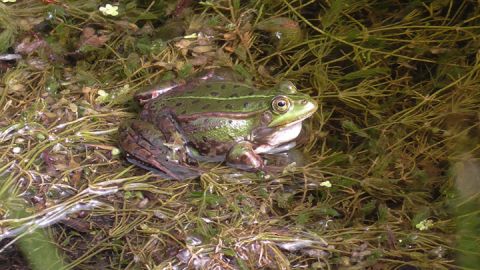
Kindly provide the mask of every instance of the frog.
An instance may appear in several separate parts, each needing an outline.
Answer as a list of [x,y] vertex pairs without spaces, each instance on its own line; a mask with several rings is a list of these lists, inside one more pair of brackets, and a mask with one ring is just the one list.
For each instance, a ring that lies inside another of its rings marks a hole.
[[167,178],[180,180],[197,177],[206,172],[199,167],[199,162],[218,162],[243,171],[266,172],[267,168],[263,155],[273,155],[290,150],[297,145],[297,139],[302,131],[302,123],[317,111],[318,103],[309,95],[299,91],[291,81],[283,81],[266,90],[259,90],[236,73],[227,69],[208,70],[191,78],[164,82],[154,85],[134,96],[142,108],[137,118],[123,123],[119,129],[119,142],[129,162]]

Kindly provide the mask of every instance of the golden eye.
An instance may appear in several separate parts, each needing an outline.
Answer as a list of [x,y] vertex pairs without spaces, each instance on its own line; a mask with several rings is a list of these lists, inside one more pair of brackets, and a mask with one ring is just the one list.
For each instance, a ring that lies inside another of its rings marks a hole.
[[274,111],[275,112],[280,113],[284,113],[288,111],[290,107],[291,104],[289,99],[285,96],[276,96],[272,101],[272,107]]

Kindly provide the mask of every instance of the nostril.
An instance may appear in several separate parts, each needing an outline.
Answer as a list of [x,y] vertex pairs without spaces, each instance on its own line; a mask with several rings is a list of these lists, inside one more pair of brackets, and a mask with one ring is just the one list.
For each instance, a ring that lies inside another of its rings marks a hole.
[[307,103],[307,101],[308,100],[305,99],[301,100],[301,104],[304,105],[308,104]]

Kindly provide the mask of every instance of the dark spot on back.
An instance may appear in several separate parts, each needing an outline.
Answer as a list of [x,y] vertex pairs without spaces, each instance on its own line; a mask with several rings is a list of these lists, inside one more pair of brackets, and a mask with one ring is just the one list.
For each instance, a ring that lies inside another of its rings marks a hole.
[[233,120],[228,120],[228,123],[231,124],[233,123]]
[[204,142],[207,142],[208,140],[206,136],[203,136],[202,139]]
[[250,95],[254,95],[254,91],[251,91],[247,94]]
[[236,97],[240,96],[236,93],[235,93],[231,95],[229,96],[231,97]]
[[200,100],[199,99],[195,99],[190,103],[193,104],[197,104]]
[[210,107],[210,104],[206,104],[202,106],[202,109],[206,109]]
[[249,102],[245,102],[243,106],[245,107],[243,108],[247,108],[249,106]]
[[241,86],[239,85],[234,85],[233,88],[239,88]]
[[213,95],[214,97],[219,95],[219,93],[217,92],[212,92],[210,93],[212,97]]
[[233,109],[233,106],[230,104],[228,104],[224,106],[226,107],[224,108],[229,109]]
[[186,110],[184,110],[180,113],[182,114],[186,114]]
[[178,102],[178,104],[177,102],[175,106],[179,107],[180,106],[183,104],[180,102]]
[[225,89],[226,87],[225,83],[224,85],[223,83],[221,86],[221,89]]
[[211,84],[206,84],[207,89],[208,88],[211,88]]

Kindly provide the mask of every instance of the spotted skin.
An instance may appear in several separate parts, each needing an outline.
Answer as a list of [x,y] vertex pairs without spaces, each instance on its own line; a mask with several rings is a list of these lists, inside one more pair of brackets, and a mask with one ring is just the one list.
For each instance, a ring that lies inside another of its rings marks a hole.
[[[302,121],[312,115],[317,110],[317,103],[307,95],[297,92],[292,83],[281,84],[277,87],[269,90],[257,90],[234,76],[223,74],[208,73],[202,77],[192,80],[163,83],[163,87],[156,85],[155,89],[139,94],[136,98],[145,106],[137,119],[120,130],[120,145],[129,156],[131,161],[145,168],[161,172],[170,178],[181,179],[198,176],[201,172],[198,168],[192,168],[193,161],[225,162],[230,166],[245,170],[264,170],[262,153],[275,153],[276,149],[282,151],[293,147]],[[228,77],[232,80],[222,80]]]

